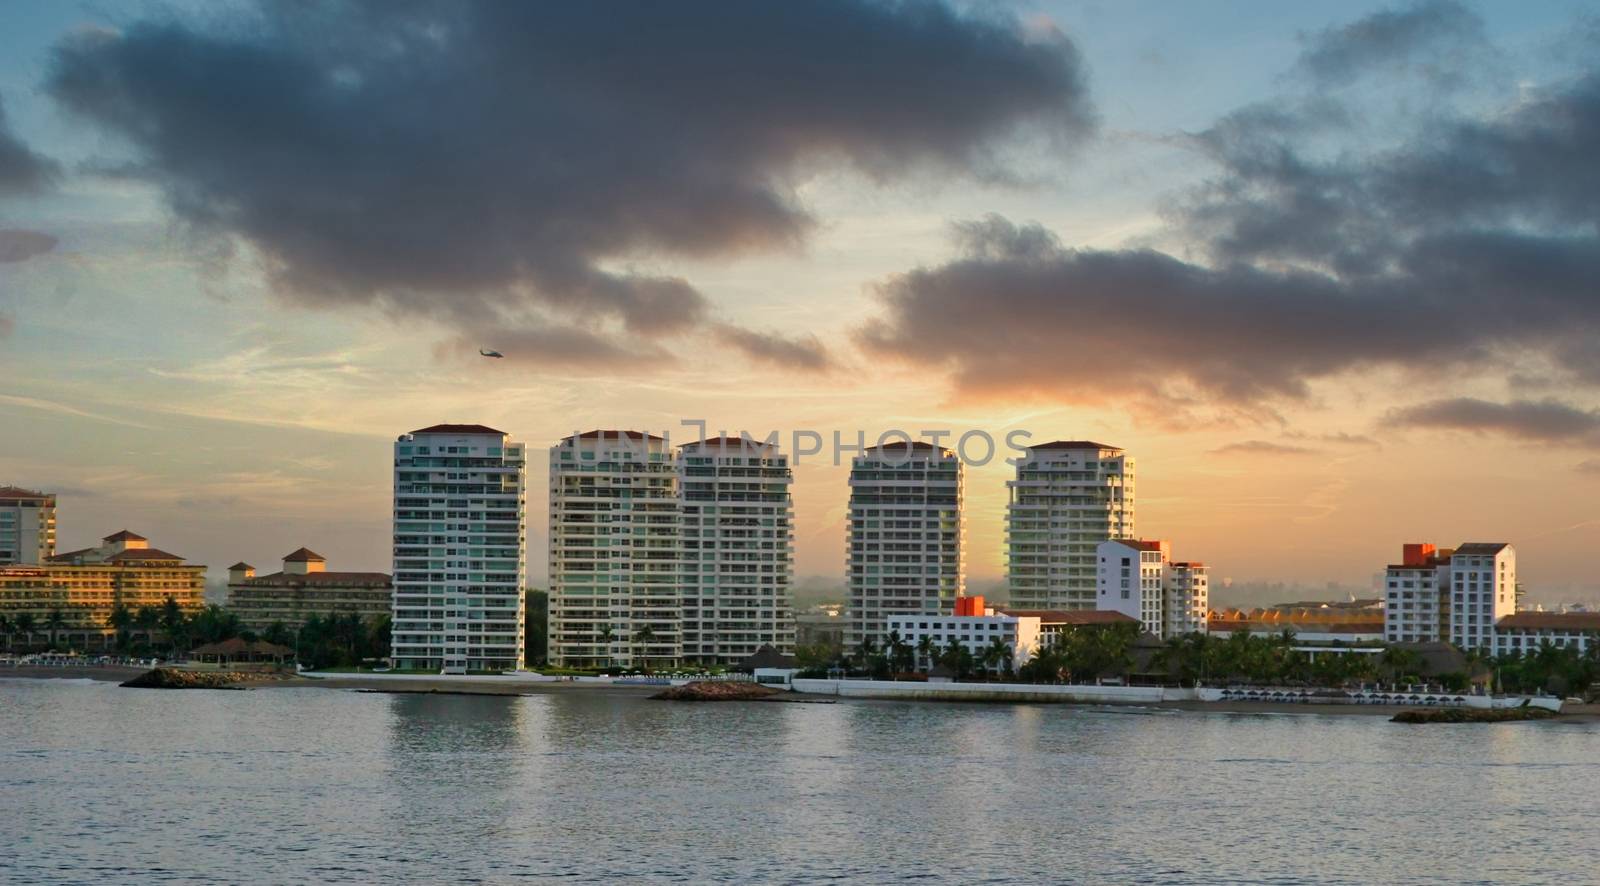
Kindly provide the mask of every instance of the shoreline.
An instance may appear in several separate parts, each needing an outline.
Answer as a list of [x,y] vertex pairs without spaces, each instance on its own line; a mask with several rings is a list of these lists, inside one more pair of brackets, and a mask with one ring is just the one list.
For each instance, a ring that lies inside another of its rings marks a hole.
[[[379,694],[412,695],[472,695],[510,697],[577,692],[598,692],[646,700],[664,688],[657,684],[619,684],[597,680],[572,681],[538,677],[457,677],[436,675],[332,674],[325,676],[294,675],[281,679],[237,684],[249,689],[313,688]],[[1415,706],[1398,705],[1307,704],[1274,702],[1178,700],[1149,702],[1007,700],[907,698],[901,699],[840,698],[826,693],[791,692],[794,701],[846,700],[871,702],[998,705],[1020,704],[1113,710],[1184,713],[1389,717]],[[144,673],[150,669],[118,666],[69,667],[19,666],[0,668],[0,679],[83,679],[107,683],[120,683]],[[1600,722],[1600,704],[1569,704],[1548,722],[1560,723]]]

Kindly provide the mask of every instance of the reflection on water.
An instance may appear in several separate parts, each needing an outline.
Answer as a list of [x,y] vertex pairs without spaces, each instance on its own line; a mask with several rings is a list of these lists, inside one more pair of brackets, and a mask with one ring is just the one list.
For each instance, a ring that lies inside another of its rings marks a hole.
[[936,882],[1121,881],[1430,882],[1464,880],[1587,881],[1600,766],[1600,729],[1590,724],[1541,724],[1416,728],[1367,717],[1178,714],[1065,707],[867,702],[827,705],[659,703],[625,695],[578,691],[515,698],[361,694],[287,688],[238,693],[128,691],[108,686],[0,679],[0,880],[26,882],[244,880],[275,883],[671,879],[690,882],[929,879]]

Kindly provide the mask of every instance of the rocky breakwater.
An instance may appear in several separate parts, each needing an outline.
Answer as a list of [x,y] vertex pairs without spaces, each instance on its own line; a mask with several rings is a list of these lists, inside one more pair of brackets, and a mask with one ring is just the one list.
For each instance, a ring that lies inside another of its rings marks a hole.
[[760,684],[745,682],[693,682],[685,685],[670,687],[652,696],[653,699],[684,701],[730,701],[765,700],[782,694],[781,690]]
[[248,688],[243,684],[278,681],[289,678],[285,675],[268,672],[238,671],[193,671],[170,668],[158,668],[146,672],[120,684],[122,687],[168,689],[241,689]]
[[1523,705],[1518,707],[1483,709],[1457,708],[1438,708],[1407,710],[1399,712],[1392,718],[1392,722],[1419,724],[1440,723],[1487,723],[1550,719],[1559,716],[1554,712],[1538,707]]

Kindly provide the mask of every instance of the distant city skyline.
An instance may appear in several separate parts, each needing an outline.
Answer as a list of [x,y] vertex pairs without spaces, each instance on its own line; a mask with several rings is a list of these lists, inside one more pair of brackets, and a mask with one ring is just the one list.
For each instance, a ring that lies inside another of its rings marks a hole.
[[[843,1],[725,8],[456,4],[418,7],[425,28],[333,6],[297,17],[273,6],[11,4],[0,56],[0,482],[56,494],[59,549],[85,548],[127,527],[221,576],[234,561],[271,563],[305,545],[350,571],[389,571],[394,438],[429,423],[484,422],[538,452],[589,428],[671,429],[702,418],[713,432],[867,434],[916,427],[1106,442],[1138,457],[1140,537],[1169,539],[1211,567],[1212,594],[1227,599],[1226,582],[1371,587],[1397,540],[1474,539],[1515,543],[1530,603],[1600,597],[1585,554],[1600,544],[1599,201],[1591,159],[1600,154],[1600,21],[1587,3],[1117,4],[1062,2],[878,5]],[[844,581],[849,463],[794,466],[795,578]],[[1007,463],[965,470],[966,575],[976,593],[1004,576]],[[546,585],[548,465],[529,464],[529,581]]]

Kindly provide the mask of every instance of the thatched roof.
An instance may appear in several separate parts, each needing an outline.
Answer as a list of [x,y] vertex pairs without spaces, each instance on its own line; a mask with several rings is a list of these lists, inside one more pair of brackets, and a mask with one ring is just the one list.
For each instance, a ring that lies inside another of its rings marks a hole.
[[782,654],[771,645],[763,645],[753,654],[745,659],[741,664],[741,668],[752,671],[756,669],[792,669],[797,666],[794,657]]
[[270,656],[292,656],[296,652],[291,648],[262,641],[247,641],[241,638],[236,637],[215,643],[204,645],[190,651],[191,656],[208,655],[217,655],[231,657],[247,654]]

